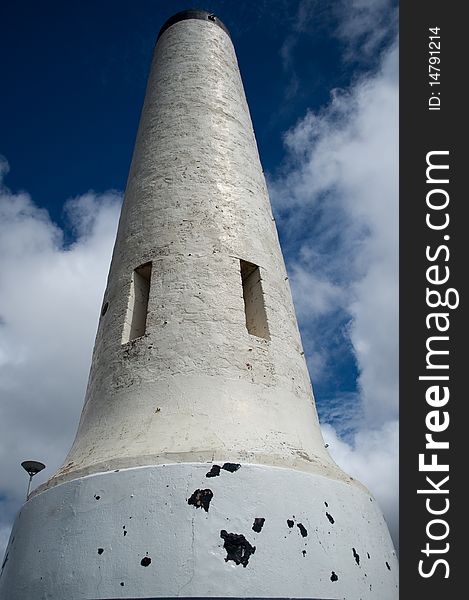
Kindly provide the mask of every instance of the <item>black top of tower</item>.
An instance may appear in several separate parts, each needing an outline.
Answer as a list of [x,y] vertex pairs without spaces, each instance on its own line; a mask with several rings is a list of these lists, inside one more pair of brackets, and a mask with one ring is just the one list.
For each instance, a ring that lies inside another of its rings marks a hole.
[[231,37],[229,31],[222,21],[212,13],[204,10],[189,9],[177,13],[172,16],[164,23],[159,32],[157,39],[157,41],[166,30],[177,22],[189,19],[196,19],[210,21],[217,25],[226,32],[229,37]]

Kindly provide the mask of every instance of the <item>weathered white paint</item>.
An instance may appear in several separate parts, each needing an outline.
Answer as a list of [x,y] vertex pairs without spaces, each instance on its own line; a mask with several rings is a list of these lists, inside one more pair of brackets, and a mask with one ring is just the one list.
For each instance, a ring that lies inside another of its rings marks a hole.
[[[36,495],[24,505],[14,530],[0,584],[1,597],[10,600],[37,598],[70,599],[200,597],[301,597],[356,600],[394,600],[397,596],[397,563],[381,513],[368,494],[355,486],[297,470],[244,464],[233,473],[220,468],[218,476],[206,477],[214,465],[185,463],[143,467],[77,478]],[[227,559],[222,533],[243,535],[255,552],[247,556],[246,567]],[[195,491],[210,489],[213,495],[206,511],[187,502]],[[266,519],[259,533],[252,529],[255,519]],[[20,576],[8,577],[20,562],[23,566]],[[145,567],[140,563],[147,556],[152,562]],[[338,580],[331,581],[333,571]]]
[[[107,305],[99,324],[85,403],[76,438],[62,468],[32,495],[17,519],[0,585],[3,598],[83,598],[175,596],[275,596],[390,600],[397,597],[395,559],[387,528],[366,489],[337,468],[323,445],[287,277],[233,47],[228,34],[211,21],[191,19],[175,23],[160,36],[155,51],[103,305]],[[248,333],[239,260],[260,266],[263,301],[270,339]],[[130,331],[128,311],[134,270],[151,261],[152,266],[145,334],[122,345]],[[256,549],[246,567],[225,561],[221,531],[243,535]],[[214,494],[208,514],[186,503],[193,490],[211,488]],[[206,478],[211,463],[243,463],[237,472]],[[267,519],[260,534],[251,529],[255,517]],[[148,551],[153,563],[146,568],[139,563]],[[309,531],[303,539],[298,523]],[[352,548],[361,556],[357,564]],[[332,570],[339,578],[331,582]]]
[[[187,19],[168,28],[158,41],[149,80],[104,301],[110,304],[99,324],[86,399],[76,440],[61,470],[46,485],[102,470],[172,461],[204,461],[222,457],[274,465],[290,465],[343,478],[324,449],[289,286],[233,45],[228,35],[213,22]],[[145,335],[126,345],[121,344],[133,270],[151,260],[152,274]],[[239,259],[260,266],[270,342],[247,332]]]

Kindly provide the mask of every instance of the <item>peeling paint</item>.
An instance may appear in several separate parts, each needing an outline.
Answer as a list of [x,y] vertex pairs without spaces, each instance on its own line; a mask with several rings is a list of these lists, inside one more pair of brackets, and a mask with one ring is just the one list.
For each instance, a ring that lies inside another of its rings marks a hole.
[[252,530],[258,533],[260,533],[263,527],[265,520],[265,518],[255,518],[252,526]]
[[224,463],[222,467],[221,468],[229,472],[233,473],[237,471],[241,466],[240,464],[234,463]]
[[292,528],[294,525],[294,521],[289,519],[287,519],[287,524],[289,528]]
[[220,475],[221,467],[218,465],[213,465],[210,470],[210,471],[206,473],[206,477],[208,478],[215,477]]
[[303,537],[307,537],[308,534],[306,529],[302,523],[298,523],[297,526],[299,529],[302,536]]
[[[47,596],[59,600],[70,597],[111,598],[123,595],[122,580],[128,597],[134,597],[136,589],[141,597],[205,596],[204,573],[210,568],[214,596],[224,596],[227,584],[235,596],[301,598],[306,597],[396,600],[397,564],[390,547],[382,547],[382,538],[374,535],[362,517],[364,504],[371,516],[379,510],[361,494],[349,495],[343,486],[285,469],[280,470],[244,463],[235,476],[224,472],[211,480],[214,504],[210,503],[209,514],[186,503],[198,485],[202,493],[207,473],[215,463],[211,461],[196,464],[156,466],[108,472],[58,486],[34,497],[23,508],[21,522],[14,534],[16,538],[0,581],[0,597],[10,600]],[[49,574],[70,572],[70,564],[76,576],[69,594],[69,578],[56,593],[56,580]],[[74,555],[74,563],[64,561],[63,546],[47,543],[51,536],[59,540],[66,526],[68,532],[66,557]],[[62,498],[79,497],[83,501],[73,520]],[[11,576],[12,568],[27,555],[29,559],[19,584]],[[330,498],[337,525],[331,525],[325,517],[324,495]],[[35,578],[24,584],[33,562],[37,565]],[[343,530],[351,521],[364,528],[349,532]],[[146,567],[140,564],[147,551],[153,562]],[[289,562],[290,577],[284,577],[285,561]],[[302,537],[299,523],[307,529],[308,537]],[[95,501],[96,488],[105,504]],[[355,561],[352,546],[360,557],[359,567]],[[261,525],[260,519],[266,519],[260,532],[252,525]],[[339,580],[330,581],[332,567]],[[243,586],[247,576],[249,580],[249,592]],[[201,497],[193,499],[203,509]],[[117,570],[111,568],[114,563],[120,565]],[[32,543],[33,552],[25,550]],[[173,542],[163,545],[165,539]]]
[[237,565],[242,564],[245,568],[249,561],[250,556],[255,553],[256,547],[251,545],[242,534],[229,533],[225,530],[221,530],[220,536],[224,541],[224,546],[223,546],[227,553],[225,560],[226,563],[230,560],[234,561]]
[[189,505],[193,505],[197,508],[203,508],[208,513],[210,503],[213,497],[213,493],[210,489],[206,489],[202,490],[198,488],[187,501]]

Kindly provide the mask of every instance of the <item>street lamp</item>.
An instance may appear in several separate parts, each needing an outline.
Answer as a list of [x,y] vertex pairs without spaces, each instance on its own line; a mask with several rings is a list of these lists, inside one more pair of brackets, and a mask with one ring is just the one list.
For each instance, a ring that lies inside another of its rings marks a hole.
[[28,499],[32,478],[38,473],[44,469],[46,465],[40,462],[36,461],[28,460],[29,461],[24,461],[20,464],[26,471],[29,475],[28,489],[27,490],[26,499]]

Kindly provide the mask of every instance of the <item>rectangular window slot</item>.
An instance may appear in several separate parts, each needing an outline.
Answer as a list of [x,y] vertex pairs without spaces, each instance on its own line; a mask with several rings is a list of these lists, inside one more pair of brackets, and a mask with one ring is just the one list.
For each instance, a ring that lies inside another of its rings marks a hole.
[[132,276],[126,316],[124,324],[122,339],[122,345],[144,335],[146,329],[146,325],[150,287],[152,263],[148,262],[140,266],[134,270]]
[[240,260],[240,267],[245,310],[246,326],[249,333],[263,339],[270,340],[269,330],[268,326],[263,294],[261,277],[259,267],[246,261]]

